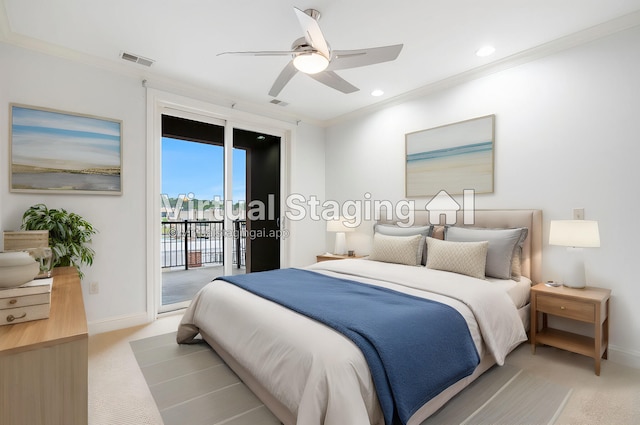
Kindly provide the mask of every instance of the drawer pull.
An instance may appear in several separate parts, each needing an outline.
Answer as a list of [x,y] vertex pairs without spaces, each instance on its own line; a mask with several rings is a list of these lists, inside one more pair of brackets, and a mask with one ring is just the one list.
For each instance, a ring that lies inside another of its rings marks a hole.
[[22,316],[16,317],[13,315],[12,314],[8,315],[6,320],[10,323],[14,321],[14,320],[21,319],[25,317],[26,317],[27,313],[26,312],[21,315]]
[[565,306],[561,306],[560,308],[561,310],[565,310],[567,308]]
[[17,303],[17,299],[13,299],[9,301],[9,304],[12,305]]

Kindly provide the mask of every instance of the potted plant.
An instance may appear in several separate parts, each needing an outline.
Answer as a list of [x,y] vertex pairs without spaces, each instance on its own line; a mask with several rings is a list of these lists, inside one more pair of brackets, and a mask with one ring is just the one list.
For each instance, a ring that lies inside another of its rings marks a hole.
[[95,254],[94,250],[88,246],[91,242],[92,237],[97,231],[91,224],[78,214],[68,212],[64,209],[49,209],[43,204],[36,204],[26,210],[23,215],[21,229],[26,230],[49,230],[49,242],[52,252],[52,266],[72,266],[76,268],[82,278],[83,274],[79,268],[83,265],[92,265]]

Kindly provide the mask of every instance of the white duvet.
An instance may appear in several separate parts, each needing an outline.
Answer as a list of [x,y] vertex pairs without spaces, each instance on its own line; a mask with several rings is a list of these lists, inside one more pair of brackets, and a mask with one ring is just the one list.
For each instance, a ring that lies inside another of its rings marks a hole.
[[[222,281],[217,281],[206,286],[198,293],[185,313],[178,331],[178,342],[188,342],[200,332],[213,339],[260,382],[266,389],[290,411],[298,424],[311,425],[352,425],[385,424],[365,358],[355,344],[341,334],[319,323]],[[480,356],[485,356],[485,349],[501,366],[509,352],[526,338],[525,331],[514,304],[506,292],[490,282],[452,273],[416,267],[354,259],[346,261],[328,261],[311,265],[308,269],[321,273],[378,285],[448,304],[460,312],[467,322]],[[425,418],[411,418],[410,423],[418,422]]]

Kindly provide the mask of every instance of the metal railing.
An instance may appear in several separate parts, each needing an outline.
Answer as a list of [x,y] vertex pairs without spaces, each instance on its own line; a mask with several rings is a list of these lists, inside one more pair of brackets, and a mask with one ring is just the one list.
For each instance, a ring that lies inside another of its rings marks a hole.
[[225,231],[223,221],[185,221],[170,221],[162,222],[161,249],[161,256],[162,268],[183,267],[187,270],[191,267],[200,267],[204,264],[215,264],[224,265],[224,237],[233,237],[233,265],[240,268],[245,266],[246,252],[246,220],[233,220],[233,230]]

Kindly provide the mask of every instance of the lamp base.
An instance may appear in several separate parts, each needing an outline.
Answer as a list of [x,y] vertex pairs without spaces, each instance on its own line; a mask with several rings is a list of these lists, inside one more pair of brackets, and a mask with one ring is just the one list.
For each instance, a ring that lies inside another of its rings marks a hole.
[[344,255],[347,253],[346,238],[345,232],[336,232],[335,237],[334,255]]
[[565,279],[563,283],[564,286],[572,288],[584,288],[586,285],[585,267],[582,248],[575,248],[571,247],[567,249],[568,254],[567,271]]

